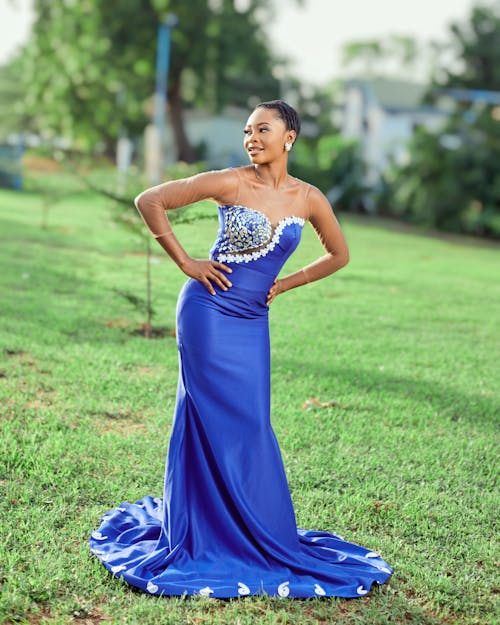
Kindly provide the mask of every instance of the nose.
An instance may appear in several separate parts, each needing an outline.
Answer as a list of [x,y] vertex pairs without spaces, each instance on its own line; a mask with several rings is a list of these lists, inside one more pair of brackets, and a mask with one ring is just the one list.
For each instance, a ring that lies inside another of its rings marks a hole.
[[249,130],[245,136],[245,142],[247,145],[256,143],[255,138],[254,132],[253,130]]

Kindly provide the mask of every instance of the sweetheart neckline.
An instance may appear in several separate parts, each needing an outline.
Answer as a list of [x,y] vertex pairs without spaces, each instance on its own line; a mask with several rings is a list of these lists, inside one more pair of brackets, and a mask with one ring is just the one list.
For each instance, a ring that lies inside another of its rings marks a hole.
[[266,214],[259,210],[253,208],[246,205],[238,204],[223,204],[225,205],[217,204],[218,208],[222,209],[229,208],[242,208],[257,213],[263,217],[264,217],[267,222],[271,228],[273,232],[285,221],[288,219],[296,219],[301,220],[301,226],[302,228],[306,220],[305,218],[297,215],[288,215],[283,217],[273,224],[270,219]]

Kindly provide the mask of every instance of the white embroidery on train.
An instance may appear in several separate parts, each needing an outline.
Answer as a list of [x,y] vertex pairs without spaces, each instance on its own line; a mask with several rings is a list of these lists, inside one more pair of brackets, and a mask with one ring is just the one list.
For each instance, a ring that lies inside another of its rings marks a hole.
[[265,256],[274,249],[278,243],[282,233],[286,226],[293,224],[304,225],[305,221],[302,217],[291,216],[281,220],[278,224],[271,240],[265,247],[256,251],[250,253],[234,254],[218,254],[217,258],[219,262],[247,263]]
[[209,597],[210,595],[211,594],[215,592],[208,586],[199,590],[199,594],[202,596]]
[[283,597],[287,597],[288,596],[290,592],[289,585],[290,581],[285,581],[287,582],[284,582],[278,586],[278,592],[279,596]]
[[150,580],[147,584],[147,591],[152,594],[155,594],[158,590],[158,586],[153,583]]
[[250,590],[248,586],[245,584],[241,582],[238,582],[238,594],[244,596],[244,595],[248,595],[250,594]]
[[104,535],[99,531],[95,531],[90,535],[96,540],[105,540],[109,537],[108,536]]
[[319,596],[324,596],[326,595],[326,591],[318,584],[316,583],[314,587],[314,589],[315,593]]

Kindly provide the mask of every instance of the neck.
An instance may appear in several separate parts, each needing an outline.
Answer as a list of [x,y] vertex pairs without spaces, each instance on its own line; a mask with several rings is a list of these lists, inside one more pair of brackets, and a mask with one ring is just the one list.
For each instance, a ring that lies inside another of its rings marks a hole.
[[286,183],[288,176],[286,165],[286,163],[279,163],[276,162],[263,165],[254,165],[254,169],[256,177],[267,185],[276,189],[282,186]]

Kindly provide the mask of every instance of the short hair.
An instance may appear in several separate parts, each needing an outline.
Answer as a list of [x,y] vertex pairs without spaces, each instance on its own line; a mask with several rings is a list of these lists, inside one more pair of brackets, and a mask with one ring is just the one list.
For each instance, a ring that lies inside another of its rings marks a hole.
[[300,132],[301,124],[299,116],[296,110],[291,106],[282,100],[278,99],[259,103],[255,107],[255,109],[260,108],[264,108],[274,110],[276,110],[279,118],[285,123],[287,130],[295,130],[297,138]]

